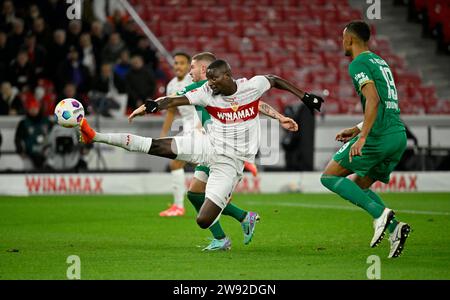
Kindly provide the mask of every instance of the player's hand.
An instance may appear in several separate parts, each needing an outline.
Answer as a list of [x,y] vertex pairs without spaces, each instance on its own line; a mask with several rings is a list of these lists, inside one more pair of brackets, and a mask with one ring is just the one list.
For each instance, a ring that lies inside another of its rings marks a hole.
[[131,123],[133,119],[137,116],[140,116],[145,115],[146,109],[145,104],[143,104],[140,106],[131,113],[128,118],[129,123]]
[[364,147],[366,140],[366,138],[364,137],[359,137],[357,141],[351,146],[349,154],[349,161],[351,164],[353,156],[362,156],[362,148]]
[[314,94],[306,93],[305,91],[305,93],[302,99],[301,99],[306,106],[312,111],[310,112],[314,112],[314,109],[320,112],[320,110],[321,106],[324,101],[325,100],[321,97]]
[[298,131],[298,125],[293,119],[286,117],[282,117],[280,120],[280,125],[285,129],[289,131]]
[[360,131],[357,126],[350,128],[342,129],[336,136],[336,141],[342,142],[346,143],[347,142],[356,136],[360,133]]

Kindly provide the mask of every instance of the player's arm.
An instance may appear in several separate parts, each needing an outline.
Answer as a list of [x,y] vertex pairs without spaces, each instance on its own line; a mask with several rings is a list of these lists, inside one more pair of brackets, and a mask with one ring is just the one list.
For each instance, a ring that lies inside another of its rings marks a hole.
[[185,105],[189,105],[191,104],[189,100],[186,96],[182,95],[178,95],[174,96],[169,96],[161,97],[155,100],[147,99],[144,104],[139,107],[135,110],[133,112],[128,118],[130,123],[134,117],[139,116],[145,115],[145,113],[154,113],[171,108],[175,108],[179,106]]
[[290,131],[297,131],[298,129],[298,125],[294,120],[283,115],[276,110],[268,104],[260,100],[259,105],[259,112],[260,112],[265,115],[274,119],[279,120],[281,126],[286,129]]
[[265,77],[269,80],[271,87],[279,89],[288,91],[295,95],[312,111],[315,109],[320,111],[321,105],[324,101],[323,98],[313,94],[308,93],[300,89],[290,82],[278,76],[274,75],[266,75]]
[[362,149],[365,143],[367,137],[374,124],[377,117],[378,108],[380,100],[375,85],[373,81],[369,81],[361,87],[361,91],[366,100],[365,106],[365,110],[363,124],[361,131],[360,131],[358,140],[353,144],[350,150],[349,156],[351,161],[353,156],[358,156],[362,155]]

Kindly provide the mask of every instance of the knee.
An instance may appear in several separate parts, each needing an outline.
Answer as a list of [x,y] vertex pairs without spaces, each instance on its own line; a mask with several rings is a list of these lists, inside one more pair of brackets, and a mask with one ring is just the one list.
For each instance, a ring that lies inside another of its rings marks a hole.
[[332,190],[332,188],[334,184],[336,177],[331,175],[323,174],[322,173],[320,180],[322,185],[327,188],[327,189]]
[[207,218],[199,215],[199,217],[198,215],[196,221],[200,228],[205,229],[209,228],[211,224],[211,221]]

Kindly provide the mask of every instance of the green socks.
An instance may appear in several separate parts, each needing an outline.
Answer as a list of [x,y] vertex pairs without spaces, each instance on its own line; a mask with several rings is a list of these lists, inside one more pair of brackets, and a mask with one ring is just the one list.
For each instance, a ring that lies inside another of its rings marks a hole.
[[247,211],[243,210],[235,205],[231,203],[229,203],[225,208],[222,213],[223,215],[227,215],[232,217],[240,222],[242,222],[246,216],[247,215]]
[[[191,203],[192,203],[198,213],[205,199],[205,194],[203,193],[197,193],[189,192],[188,190],[187,197]],[[218,220],[216,223],[209,227],[209,229],[213,235],[215,239],[222,239],[226,237],[226,235],[221,226]]]
[[[384,207],[386,207],[386,206],[381,198],[381,197],[374,192],[370,189],[366,189],[368,190],[364,190],[364,191],[369,197],[380,205]],[[395,229],[398,223],[398,221],[394,218],[390,224],[388,225],[388,229],[391,234]]]
[[329,175],[322,175],[321,180],[322,184],[330,190],[356,205],[361,207],[365,210],[374,218],[380,217],[385,207],[377,202],[366,194],[357,184],[345,177],[341,177]]

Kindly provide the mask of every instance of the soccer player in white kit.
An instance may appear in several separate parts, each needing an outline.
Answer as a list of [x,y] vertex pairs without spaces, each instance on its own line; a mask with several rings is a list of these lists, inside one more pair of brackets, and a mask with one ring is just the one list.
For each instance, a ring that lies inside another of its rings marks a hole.
[[[171,160],[169,166],[171,171],[173,195],[173,204],[167,209],[159,213],[159,215],[164,217],[181,216],[185,214],[184,201],[184,197],[186,192],[184,167],[186,162],[178,160]],[[191,59],[190,55],[183,52],[178,52],[173,55],[174,61],[173,69],[176,76],[168,83],[166,90],[166,95],[171,96],[176,95],[177,92],[182,90],[187,86],[192,84],[192,79],[189,74]],[[181,116],[183,129],[182,134],[185,135],[190,135],[196,126],[200,126],[196,111],[193,106],[178,106],[180,107],[168,109],[164,122],[160,136],[161,138],[166,137],[173,123],[177,109]]]
[[[128,134],[106,134],[95,132],[88,124],[84,118],[80,124],[81,138],[84,143],[99,142],[121,147],[131,151],[147,153],[152,155],[191,162],[204,164],[210,168],[209,178],[206,187],[206,198],[197,216],[197,224],[204,229],[208,228],[218,220],[223,209],[227,204],[236,185],[241,178],[245,161],[253,161],[258,150],[260,139],[260,126],[258,114],[259,99],[266,92],[273,87],[291,92],[299,98],[311,109],[319,110],[323,101],[321,97],[304,92],[288,81],[274,75],[256,76],[248,80],[244,78],[236,80],[232,77],[231,68],[225,60],[216,60],[207,67],[207,75],[208,83],[181,96],[169,97],[162,97],[156,100],[147,100],[145,104],[134,111],[129,117],[130,122],[136,116],[184,105],[200,105],[205,107],[212,117],[211,129],[205,134],[194,130],[190,136],[178,136],[169,138],[155,139]],[[296,126],[295,122],[291,120],[292,126]]]

